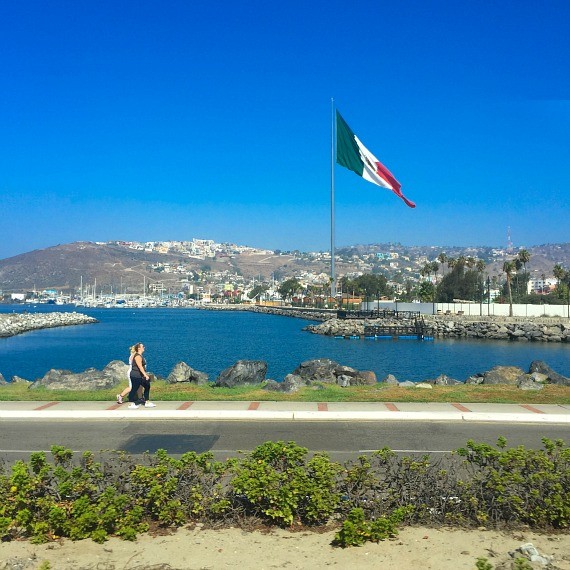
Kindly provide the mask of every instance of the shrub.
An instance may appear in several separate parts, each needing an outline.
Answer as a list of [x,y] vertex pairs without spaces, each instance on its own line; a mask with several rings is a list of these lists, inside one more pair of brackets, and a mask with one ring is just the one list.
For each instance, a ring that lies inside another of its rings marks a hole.
[[308,463],[306,457],[308,450],[291,442],[265,442],[256,448],[247,458],[235,465],[234,476],[231,482],[237,500],[243,502],[247,511],[257,516],[262,516],[279,525],[291,525],[296,518],[307,525],[326,522],[334,511],[339,501],[339,495],[336,491],[336,475],[340,470],[340,466],[331,462],[326,454],[316,454]]
[[26,537],[37,543],[64,537],[102,542],[113,534],[132,541],[151,524],[174,526],[200,521],[221,525],[263,521],[282,526],[296,524],[321,525],[333,520],[345,521],[334,542],[341,546],[360,544],[369,540],[380,540],[395,533],[399,524],[525,525],[541,530],[569,528],[570,524],[570,451],[562,441],[542,440],[542,449],[508,448],[503,437],[494,446],[470,441],[453,456],[434,460],[427,456],[407,457],[384,449],[343,464],[332,462],[326,453],[317,453],[309,458],[307,449],[292,442],[265,442],[243,458],[216,462],[211,453],[199,454],[189,451],[176,460],[163,450],[134,459],[121,452],[113,452],[105,461],[97,462],[90,451],[76,459],[71,451],[59,446],[52,447],[50,462],[44,453],[32,453],[29,462],[16,461],[8,472],[0,464],[0,541]]
[[382,516],[375,520],[365,520],[363,508],[356,508],[351,510],[347,518],[343,523],[340,531],[336,533],[332,543],[333,545],[342,547],[353,546],[359,546],[368,541],[377,542],[398,535],[397,526],[402,520],[406,513],[411,507],[397,509],[388,516]]
[[570,524],[570,449],[566,448],[561,440],[553,441],[546,438],[542,439],[543,449],[527,449],[522,446],[506,450],[506,440],[499,438],[496,448],[486,444],[478,444],[470,440],[465,448],[459,449],[457,453],[465,459],[465,464],[468,470],[469,478],[461,483],[463,500],[467,506],[466,514],[480,523],[496,524],[500,522],[523,524],[541,528],[568,528]]

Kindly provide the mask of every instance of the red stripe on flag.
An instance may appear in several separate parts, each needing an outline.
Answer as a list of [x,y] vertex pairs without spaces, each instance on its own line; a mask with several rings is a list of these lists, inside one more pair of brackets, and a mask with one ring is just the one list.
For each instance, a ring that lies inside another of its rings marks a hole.
[[393,192],[405,202],[409,207],[413,208],[417,207],[415,203],[409,200],[402,194],[401,189],[401,185],[395,178],[389,170],[380,162],[375,162],[376,166],[377,174],[384,179],[387,183],[391,185]]

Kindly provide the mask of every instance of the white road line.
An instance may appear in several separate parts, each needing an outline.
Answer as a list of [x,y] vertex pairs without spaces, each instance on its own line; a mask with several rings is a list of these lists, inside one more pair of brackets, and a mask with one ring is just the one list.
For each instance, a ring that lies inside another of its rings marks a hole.
[[[390,449],[390,451],[398,453],[424,453],[437,454],[435,453],[448,454],[454,452],[450,450],[434,450],[402,449]],[[359,453],[373,453],[379,451],[379,449],[366,449],[362,450],[358,450]]]

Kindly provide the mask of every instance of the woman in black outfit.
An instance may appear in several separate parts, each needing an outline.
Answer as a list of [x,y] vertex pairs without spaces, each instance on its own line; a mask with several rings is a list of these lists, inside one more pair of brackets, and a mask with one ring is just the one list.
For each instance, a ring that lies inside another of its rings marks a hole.
[[146,407],[155,407],[155,404],[149,401],[150,385],[150,377],[146,370],[146,361],[143,355],[145,348],[141,342],[134,345],[135,352],[132,363],[132,368],[130,376],[132,386],[129,395],[130,403],[129,408],[133,409],[143,405]]

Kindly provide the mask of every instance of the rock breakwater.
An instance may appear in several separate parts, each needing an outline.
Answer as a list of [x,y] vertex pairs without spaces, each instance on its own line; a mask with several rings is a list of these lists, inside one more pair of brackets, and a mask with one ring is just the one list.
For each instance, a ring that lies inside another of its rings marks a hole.
[[[461,316],[453,318],[448,316],[422,315],[430,336],[442,338],[476,338],[494,340],[509,340],[525,342],[570,342],[570,320],[553,318],[529,319],[502,317],[467,317]],[[313,333],[334,336],[364,335],[364,326],[413,325],[414,319],[344,319],[331,318],[318,325],[310,325],[305,328]]]
[[216,310],[243,311],[292,317],[318,321],[325,321],[336,315],[336,310],[328,309],[299,308],[297,307],[276,307],[257,305],[221,305],[209,304],[198,308],[205,310]]
[[566,319],[547,318],[539,319],[528,319],[503,317],[484,319],[474,319],[473,317],[452,319],[430,316],[424,320],[433,331],[433,336],[459,338],[464,337],[497,340],[552,342],[570,342],[570,320]]
[[0,337],[8,337],[34,330],[64,326],[97,323],[97,319],[80,313],[72,312],[55,312],[53,313],[20,313],[0,314]]

